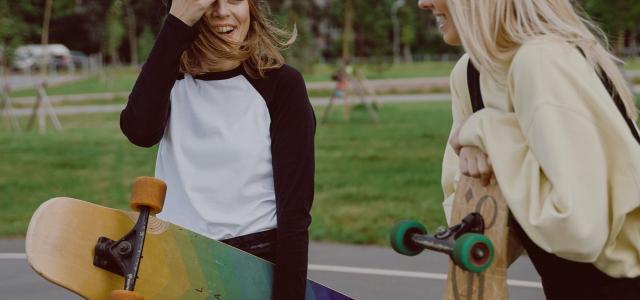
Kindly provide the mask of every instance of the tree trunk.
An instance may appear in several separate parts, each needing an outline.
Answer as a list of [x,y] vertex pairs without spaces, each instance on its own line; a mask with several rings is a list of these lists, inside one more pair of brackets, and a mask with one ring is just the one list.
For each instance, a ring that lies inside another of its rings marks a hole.
[[625,41],[626,31],[624,30],[620,30],[617,35],[616,41],[615,43],[614,50],[617,55],[621,55],[624,54],[625,45]]
[[343,31],[342,59],[344,63],[351,59],[351,45],[353,38],[353,17],[352,0],[346,0],[345,5],[345,23]]
[[630,43],[629,47],[631,51],[630,51],[631,56],[637,56],[640,54],[638,42],[638,36],[639,32],[636,30],[632,30],[630,34]]
[[404,62],[407,63],[411,63],[413,62],[413,58],[411,48],[409,45],[405,44],[404,45],[404,52],[403,50]]
[[131,60],[130,65],[134,67],[138,67],[138,49],[136,31],[136,19],[134,11],[130,1],[125,1],[125,6],[127,18],[128,34],[130,52],[130,56]]
[[52,11],[53,0],[47,0],[45,4],[45,8],[43,22],[41,39],[41,43],[44,48],[45,46],[45,59],[42,61],[40,66],[43,79],[46,77],[49,60],[49,54],[46,48],[49,38],[49,32],[50,22]]

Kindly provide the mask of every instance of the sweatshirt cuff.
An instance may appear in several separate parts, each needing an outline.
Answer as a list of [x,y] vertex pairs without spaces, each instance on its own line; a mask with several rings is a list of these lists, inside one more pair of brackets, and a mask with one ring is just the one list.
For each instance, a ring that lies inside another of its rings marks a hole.
[[483,119],[490,116],[488,114],[489,110],[485,108],[471,115],[466,121],[460,129],[458,138],[460,145],[465,146],[475,146],[482,150],[482,151],[486,153],[486,149],[483,140]]

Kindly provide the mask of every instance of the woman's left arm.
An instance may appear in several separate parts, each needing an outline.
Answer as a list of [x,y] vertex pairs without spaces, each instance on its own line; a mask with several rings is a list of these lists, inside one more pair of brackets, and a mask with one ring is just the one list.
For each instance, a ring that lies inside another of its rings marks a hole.
[[282,71],[283,75],[278,81],[277,94],[272,104],[271,129],[272,151],[272,159],[277,207],[277,235],[276,264],[274,282],[274,299],[305,299],[308,257],[308,229],[311,223],[310,209],[312,205],[314,193],[314,171],[315,166],[314,153],[315,118],[313,110],[308,98],[306,87],[302,75],[292,68],[285,66]]

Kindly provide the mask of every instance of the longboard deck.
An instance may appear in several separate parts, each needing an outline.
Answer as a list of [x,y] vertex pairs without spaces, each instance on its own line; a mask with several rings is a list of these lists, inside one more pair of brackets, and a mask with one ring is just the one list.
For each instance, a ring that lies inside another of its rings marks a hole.
[[[269,299],[271,294],[273,265],[269,262],[220,242],[207,238],[175,225],[150,217],[141,264],[135,289],[139,293],[149,299]],[[125,278],[93,266],[94,247],[99,237],[104,236],[114,240],[119,239],[130,230],[137,219],[137,213],[113,209],[70,198],[54,198],[42,204],[35,212],[29,225],[26,240],[26,253],[30,264],[37,273],[48,280],[88,299],[109,299],[110,291],[122,289]],[[313,281],[307,280],[306,300],[339,300],[351,298]]]
[[481,186],[478,180],[463,176],[458,186],[453,205],[451,219],[451,224],[458,224],[468,213],[477,212],[483,216],[485,223],[485,234],[494,244],[494,259],[492,265],[482,273],[473,273],[465,271],[450,261],[448,275],[443,299],[448,300],[481,299],[490,300],[508,300],[507,279],[507,271],[508,265],[515,257],[519,256],[522,250],[515,235],[509,226],[509,209],[498,186],[494,184],[486,187]]

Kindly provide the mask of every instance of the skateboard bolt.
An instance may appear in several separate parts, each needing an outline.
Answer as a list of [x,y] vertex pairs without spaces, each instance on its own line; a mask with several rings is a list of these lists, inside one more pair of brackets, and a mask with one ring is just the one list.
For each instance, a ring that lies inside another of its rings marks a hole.
[[117,250],[120,255],[124,256],[129,254],[130,253],[131,253],[132,248],[131,243],[127,242],[128,241],[123,241],[118,245],[118,249]]
[[479,259],[483,258],[485,255],[485,251],[483,249],[477,248],[475,250],[474,248],[473,254],[474,258]]

